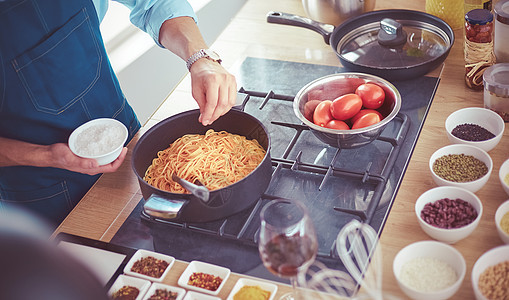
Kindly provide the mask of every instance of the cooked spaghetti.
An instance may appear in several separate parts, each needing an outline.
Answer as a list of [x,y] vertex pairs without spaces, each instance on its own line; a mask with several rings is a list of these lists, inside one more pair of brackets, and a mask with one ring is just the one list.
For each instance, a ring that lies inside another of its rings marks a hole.
[[246,137],[222,131],[217,132],[210,128],[204,135],[194,134],[186,134],[175,141],[166,149],[158,152],[157,156],[147,170],[143,179],[148,183],[159,189],[176,193],[190,193],[179,184],[172,180],[173,173],[180,177],[193,183],[198,180],[210,190],[220,189],[236,182],[244,178],[260,164],[265,156],[266,152],[255,139],[249,141]]

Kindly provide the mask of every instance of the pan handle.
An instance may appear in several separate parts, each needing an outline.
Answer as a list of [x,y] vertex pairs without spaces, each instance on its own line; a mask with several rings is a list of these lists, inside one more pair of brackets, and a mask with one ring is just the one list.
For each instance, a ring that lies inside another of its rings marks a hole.
[[330,44],[330,37],[335,28],[333,25],[329,24],[322,23],[308,18],[288,13],[271,11],[267,15],[267,22],[270,23],[289,25],[310,29],[317,32],[322,35],[326,44]]
[[184,199],[180,200],[170,199],[166,199],[157,195],[153,194],[146,200],[143,208],[146,214],[152,217],[164,219],[174,219],[178,217],[182,209],[188,201]]

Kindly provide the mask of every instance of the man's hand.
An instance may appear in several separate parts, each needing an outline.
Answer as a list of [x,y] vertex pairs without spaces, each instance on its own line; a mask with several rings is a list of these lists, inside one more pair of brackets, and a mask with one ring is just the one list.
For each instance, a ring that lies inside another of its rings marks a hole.
[[191,69],[192,95],[199,105],[200,111],[199,121],[205,126],[209,125],[230,110],[236,101],[237,93],[237,87],[235,77],[224,69],[219,63],[205,58],[201,58],[192,65]]
[[101,173],[106,173],[115,172],[120,166],[126,157],[127,151],[126,147],[123,148],[121,153],[118,158],[111,163],[106,165],[99,166],[95,159],[85,158],[80,157],[71,152],[71,151],[67,144],[62,143],[58,143],[49,146],[50,158],[51,156],[53,163],[53,167],[59,168],[90,175],[95,175]]
[[[192,84],[192,94],[199,106],[201,114],[198,120],[204,125],[208,125],[227,112],[235,104],[237,95],[237,89],[235,77],[227,71],[218,63],[206,58],[201,58],[192,65],[190,69]],[[160,43],[166,48],[180,57],[185,61],[195,53],[201,49],[205,49],[209,48],[205,42],[198,27],[193,19],[189,17],[177,17],[165,21],[160,28],[159,39]]]

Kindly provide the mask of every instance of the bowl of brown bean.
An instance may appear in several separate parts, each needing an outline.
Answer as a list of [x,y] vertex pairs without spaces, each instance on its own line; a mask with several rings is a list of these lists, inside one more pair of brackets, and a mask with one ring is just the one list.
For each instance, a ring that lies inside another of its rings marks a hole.
[[429,190],[425,192],[419,197],[415,203],[415,211],[419,224],[423,231],[431,237],[439,241],[450,244],[455,243],[465,238],[469,235],[477,228],[483,212],[483,206],[480,200],[474,193],[462,188],[450,186],[440,186]]
[[475,146],[463,144],[452,144],[443,147],[434,152],[430,158],[429,162],[429,166],[434,182],[439,186],[454,186],[466,189],[475,193],[485,185],[491,175],[493,167],[493,161],[487,152]]
[[509,200],[507,200],[501,204],[497,209],[495,215],[495,222],[500,239],[506,244],[509,244]]
[[499,172],[499,179],[502,186],[506,193],[509,195],[509,159],[505,160],[500,167]]
[[488,300],[509,299],[509,245],[502,245],[487,251],[477,260],[472,269],[471,276],[471,283],[477,300]]
[[485,151],[489,151],[496,147],[502,138],[505,127],[504,121],[500,115],[490,109],[478,107],[468,107],[456,111],[449,115],[445,122],[445,128],[449,141],[454,144],[463,144],[472,145],[480,148]]
[[164,284],[159,282],[153,282],[142,300],[183,300],[186,290],[182,288]]

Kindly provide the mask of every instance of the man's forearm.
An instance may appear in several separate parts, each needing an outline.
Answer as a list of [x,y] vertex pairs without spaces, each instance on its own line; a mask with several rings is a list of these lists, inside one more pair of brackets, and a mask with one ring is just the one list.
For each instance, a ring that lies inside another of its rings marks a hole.
[[0,167],[25,165],[43,167],[48,166],[49,160],[49,156],[48,147],[43,145],[38,145],[16,140],[0,137]]
[[205,42],[198,27],[193,19],[189,17],[177,17],[177,18],[166,20],[161,27],[159,35],[159,41],[164,47],[183,59],[186,60],[193,54],[201,49],[208,47]]

